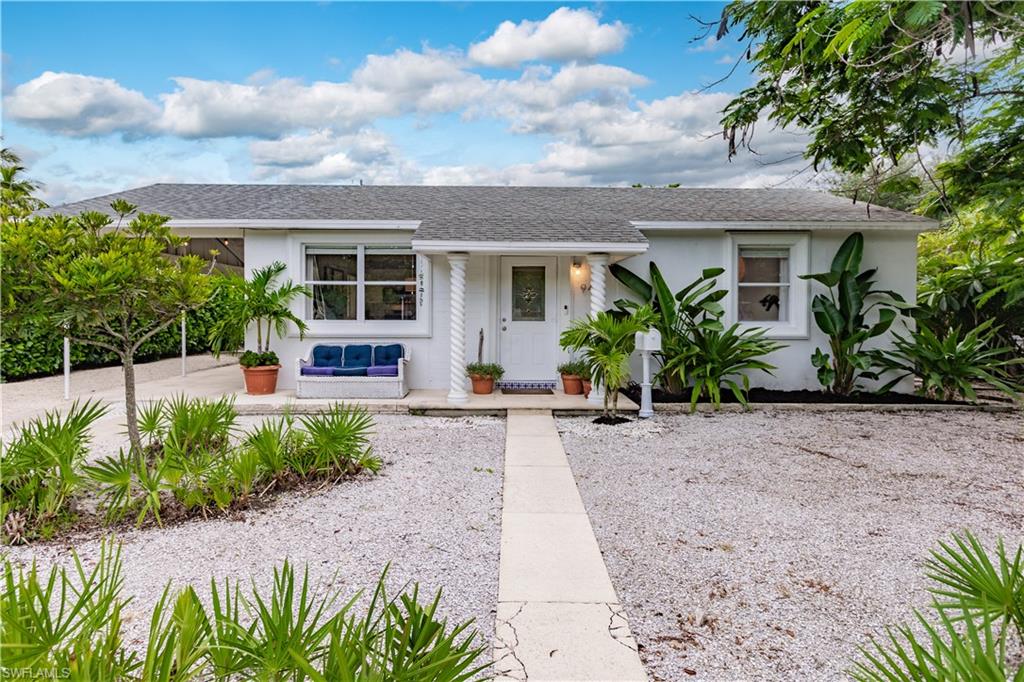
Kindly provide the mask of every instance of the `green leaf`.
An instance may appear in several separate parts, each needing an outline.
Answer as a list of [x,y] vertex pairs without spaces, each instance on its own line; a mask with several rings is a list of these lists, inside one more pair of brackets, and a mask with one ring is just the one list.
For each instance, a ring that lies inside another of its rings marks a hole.
[[863,234],[859,232],[855,232],[848,236],[837,251],[830,268],[832,272],[846,272],[855,273],[859,270],[863,252],[864,243]]
[[609,265],[609,270],[611,274],[631,291],[644,303],[652,301],[653,295],[653,290],[651,286],[639,276],[618,263]]

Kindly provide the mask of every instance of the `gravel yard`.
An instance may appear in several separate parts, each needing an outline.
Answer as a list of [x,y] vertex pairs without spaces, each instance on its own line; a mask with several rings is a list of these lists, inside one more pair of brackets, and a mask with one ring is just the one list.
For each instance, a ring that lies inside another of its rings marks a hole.
[[[273,566],[287,558],[300,565],[308,563],[314,581],[326,581],[335,576],[345,595],[373,586],[386,563],[391,560],[390,587],[395,592],[409,580],[419,580],[424,600],[443,587],[442,612],[452,622],[476,618],[484,646],[490,644],[497,593],[504,421],[490,418],[430,418],[376,414],[375,452],[385,461],[381,474],[344,482],[318,493],[287,492],[276,497],[265,509],[247,512],[241,520],[191,521],[161,529],[155,528],[123,533],[124,594],[137,597],[129,606],[126,639],[132,646],[144,646],[150,610],[168,580],[180,586],[191,582],[204,599],[208,594],[210,577],[255,578],[261,587],[270,585]],[[70,563],[68,549],[73,546],[87,559],[97,555],[99,540],[71,541],[61,544],[11,548],[10,555],[18,560],[38,559],[43,567],[56,560]],[[98,447],[110,446],[112,434],[99,434],[95,442]],[[242,427],[258,420],[247,416],[239,420]]]
[[615,427],[593,425],[588,419],[559,419],[559,430],[611,576],[652,677],[657,680],[828,680],[841,678],[858,646],[884,625],[908,619],[911,607],[925,607],[929,601],[920,566],[928,550],[953,532],[968,527],[989,545],[1000,535],[1012,546],[1024,540],[1024,420],[1020,414],[970,412],[812,413],[768,412],[709,415],[668,415]]

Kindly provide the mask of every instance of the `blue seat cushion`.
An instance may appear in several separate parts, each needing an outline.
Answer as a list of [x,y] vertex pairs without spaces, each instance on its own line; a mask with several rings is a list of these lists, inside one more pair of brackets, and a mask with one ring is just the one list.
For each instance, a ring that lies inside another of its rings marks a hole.
[[344,349],[344,368],[350,368],[359,367],[364,368],[372,365],[372,349],[370,345],[347,345]]
[[373,352],[374,356],[373,364],[377,366],[390,366],[398,364],[398,360],[403,357],[403,348],[401,344],[390,344],[388,345],[380,345],[374,346]]
[[312,354],[314,367],[342,367],[342,347],[330,345],[315,345]]
[[398,365],[376,365],[367,368],[367,376],[376,377],[398,377]]
[[333,376],[367,376],[367,367],[344,367],[342,368],[334,368],[333,372]]

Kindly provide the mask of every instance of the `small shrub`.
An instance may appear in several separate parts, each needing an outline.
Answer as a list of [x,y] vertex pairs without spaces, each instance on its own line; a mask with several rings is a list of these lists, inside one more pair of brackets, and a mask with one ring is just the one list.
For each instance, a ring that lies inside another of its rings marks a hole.
[[1008,369],[1015,365],[1024,364],[1024,358],[1013,358],[1010,347],[998,347],[994,345],[999,330],[989,319],[965,334],[959,327],[948,330],[940,337],[926,325],[911,333],[909,338],[893,334],[894,349],[880,354],[879,363],[888,370],[897,372],[898,376],[880,390],[888,390],[905,377],[914,376],[921,381],[920,393],[929,397],[952,400],[958,397],[973,402],[977,401],[974,383],[986,384],[1016,399],[1022,388]]
[[225,581],[222,588],[211,582],[211,611],[191,586],[173,593],[169,584],[153,609],[144,658],[123,648],[122,613],[130,598],[123,596],[121,547],[103,543],[96,566],[89,571],[74,552],[75,574],[55,566],[43,577],[34,564],[27,570],[15,567],[9,559],[3,558],[3,592],[0,596],[0,640],[6,668],[25,668],[27,678],[52,679],[69,670],[74,680],[189,680],[193,679],[328,680],[401,680],[405,682],[464,682],[483,672],[489,664],[477,664],[486,647],[475,646],[477,634],[469,631],[472,620],[452,627],[436,616],[441,592],[427,605],[420,604],[417,584],[393,599],[386,594],[386,568],[379,578],[367,611],[357,615],[353,610],[359,595],[342,603],[339,590],[320,591],[311,583],[307,569],[299,576],[289,561],[274,570],[274,580],[268,592],[253,587],[243,594],[240,581]]
[[258,367],[266,367],[280,365],[280,359],[274,351],[260,352],[250,351],[246,350],[239,358],[239,364],[243,367],[247,368]]
[[190,398],[182,394],[164,403],[163,414],[163,436],[164,440],[175,445],[185,457],[197,450],[222,451],[228,446],[235,427],[237,416],[233,397],[224,397],[214,400],[202,398]]
[[60,679],[73,670],[76,680],[127,680],[140,666],[137,656],[122,648],[121,632],[122,612],[126,603],[120,595],[123,584],[120,546],[102,543],[97,564],[89,571],[74,552],[74,576],[63,568],[53,567],[47,576],[41,576],[34,562],[28,569],[18,568],[7,558],[3,558],[3,590],[0,596],[0,642],[5,670],[26,669],[23,679]]
[[314,415],[305,416],[300,419],[307,437],[303,447],[307,457],[300,475],[309,476],[313,475],[334,476],[357,473],[364,467],[376,472],[380,467],[380,461],[369,456],[370,450],[369,439],[373,425],[372,417],[362,408],[336,405],[331,408]]
[[98,401],[76,402],[62,415],[57,409],[24,424],[0,454],[0,504],[5,540],[10,543],[19,543],[38,536],[48,536],[71,519],[73,498],[80,492],[83,481],[81,472],[90,441],[89,430],[109,409]]
[[870,645],[861,648],[861,658],[849,672],[852,678],[861,682],[895,682],[923,680],[980,680],[1003,681],[1024,679],[1024,670],[1019,655],[1024,648],[1024,546],[1018,546],[1015,552],[1008,552],[1001,540],[997,543],[994,558],[989,556],[976,538],[968,532],[961,536],[954,535],[951,543],[942,543],[926,562],[926,574],[931,583],[933,618],[915,611],[915,628],[904,625],[887,629],[885,639],[872,639]]
[[490,378],[496,381],[500,380],[504,375],[504,369],[500,364],[494,363],[487,363],[477,362],[466,365],[466,372],[467,376],[474,376],[484,378]]

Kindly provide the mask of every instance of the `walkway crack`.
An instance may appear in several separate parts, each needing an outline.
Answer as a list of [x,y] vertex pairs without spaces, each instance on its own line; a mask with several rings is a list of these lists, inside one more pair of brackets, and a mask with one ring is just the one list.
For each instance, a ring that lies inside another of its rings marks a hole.
[[[517,651],[519,644],[519,640],[518,633],[515,626],[512,621],[521,614],[526,605],[525,601],[519,605],[515,613],[510,616],[506,619],[497,619],[495,631],[496,636],[501,642],[506,653],[495,661],[495,666],[506,658],[510,657],[514,660],[522,674],[521,678],[517,677],[514,679],[520,679],[524,681],[529,679],[525,664],[519,657]],[[512,632],[513,642],[510,644],[500,633],[502,623]],[[512,677],[512,671],[498,671],[503,675]]]
[[[621,612],[622,606],[605,603],[610,613],[608,625],[608,631],[613,640],[636,654],[638,651],[628,625],[628,621]],[[616,625],[616,618],[621,622]]]

